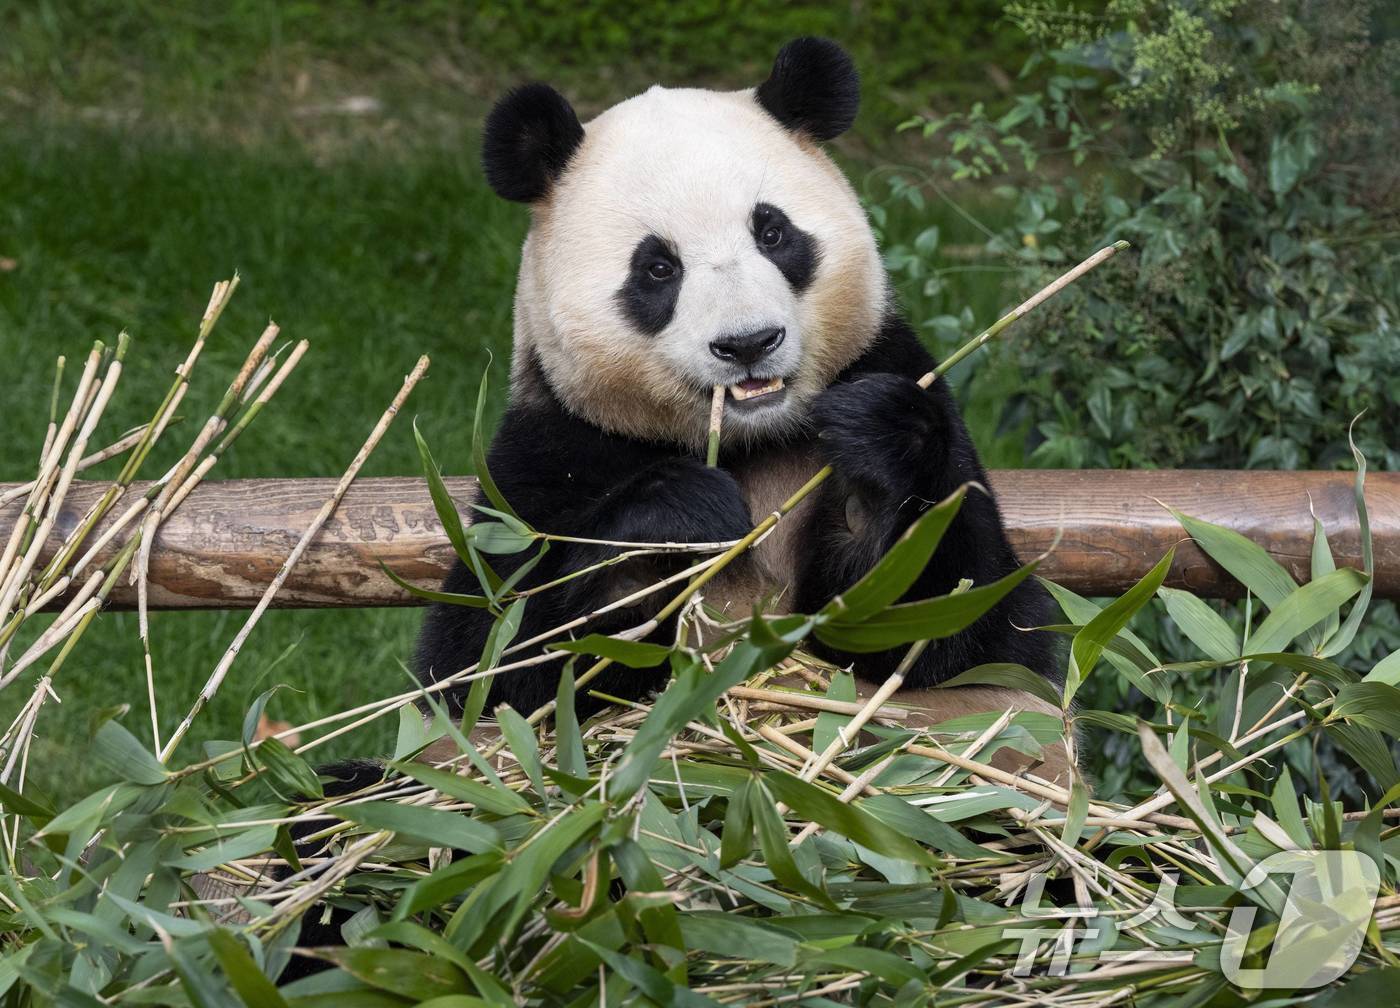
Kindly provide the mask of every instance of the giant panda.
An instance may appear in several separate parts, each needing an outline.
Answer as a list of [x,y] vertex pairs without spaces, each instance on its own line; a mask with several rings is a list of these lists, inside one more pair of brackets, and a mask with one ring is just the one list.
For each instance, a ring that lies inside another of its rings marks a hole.
[[[850,128],[859,104],[858,75],[848,55],[831,41],[803,37],[784,46],[761,86],[734,92],[654,87],[582,124],[565,98],[543,83],[524,86],[503,96],[486,120],[483,142],[485,175],[497,194],[532,210],[516,288],[510,402],[488,454],[488,469],[513,510],[537,529],[580,540],[713,543],[740,538],[827,462],[835,475],[783,520],[734,574],[712,583],[707,600],[742,618],[759,599],[778,609],[812,612],[864,575],[923,510],[965,483],[976,483],[908,597],[944,595],[965,579],[984,585],[1018,567],[973,443],[943,379],[925,391],[915,382],[935,364],[897,309],[871,227],[849,183],[820,145]],[[900,700],[918,714],[905,724],[936,724],[967,713],[1009,710],[1059,711],[1029,694],[991,687],[932,688],[979,663],[1011,662],[1058,681],[1057,653],[1048,631],[1053,605],[1043,587],[1027,579],[968,629],[927,647],[907,674]],[[533,639],[653,579],[657,571],[628,560],[531,597],[516,638]],[[428,610],[416,648],[415,671],[427,685],[479,662],[493,620],[484,610],[438,603]],[[495,676],[490,700],[529,713],[556,696],[558,679],[545,665]],[[608,546],[556,541],[518,587],[549,583],[605,559]],[[593,684],[599,692],[633,699],[665,687],[665,670],[612,667]],[[1074,770],[1068,748],[1057,744],[1033,760],[1003,749],[992,762],[1064,783]],[[869,696],[903,657],[899,652],[825,656],[855,669],[859,694]],[[352,792],[382,779],[381,763],[351,761],[322,768],[328,794]],[[704,461],[712,389],[727,385],[719,468]],[[337,909],[326,922],[308,914],[298,945],[336,944],[346,915]],[[659,605],[614,611],[587,629],[613,633],[642,624]],[[459,562],[442,585],[450,593],[480,592],[474,573]],[[324,967],[297,956],[281,975],[284,983]],[[449,708],[460,713],[466,687],[448,689]],[[506,577],[522,555],[491,558]]]
[[[863,576],[923,510],[964,483],[989,484],[947,383],[915,384],[935,364],[898,310],[871,226],[852,187],[822,146],[852,126],[859,103],[858,73],[846,52],[829,40],[802,37],[783,47],[763,84],[734,92],[656,86],[582,123],[564,96],[545,84],[525,85],[503,96],[486,119],[482,149],[486,178],[499,196],[531,208],[514,301],[514,337],[508,408],[488,453],[489,470],[512,508],[537,529],[579,539],[639,542],[718,542],[740,538],[826,462],[835,475],[770,534],[737,573],[713,585],[706,598],[741,618],[758,597],[791,611],[813,611]],[[929,689],[980,663],[1018,663],[1054,681],[1060,676],[1050,632],[1051,602],[1043,587],[1028,579],[971,627],[926,649],[908,673],[903,697],[933,721],[980,709],[1052,709],[1027,694],[992,688]],[[943,595],[965,578],[983,585],[1018,567],[991,492],[971,492],[908,598]],[[481,610],[437,603],[427,614],[416,650],[416,672],[427,684],[479,661],[492,620]],[[557,627],[656,576],[629,560],[532,597],[517,636],[522,641]],[[496,676],[491,701],[530,712],[554,697],[558,679],[546,665]],[[557,541],[522,584],[544,584],[599,562],[608,547]],[[634,698],[665,687],[665,670],[613,667],[594,684],[602,693]],[[825,657],[852,666],[866,695],[894,669],[901,651]],[[712,388],[727,385],[720,466],[707,469],[704,456]],[[657,600],[587,627],[606,634],[641,624],[661,603]],[[460,562],[445,580],[445,592],[480,591],[471,570]],[[1062,757],[1037,771],[1054,777],[1065,771]],[[459,710],[465,688],[448,695]]]

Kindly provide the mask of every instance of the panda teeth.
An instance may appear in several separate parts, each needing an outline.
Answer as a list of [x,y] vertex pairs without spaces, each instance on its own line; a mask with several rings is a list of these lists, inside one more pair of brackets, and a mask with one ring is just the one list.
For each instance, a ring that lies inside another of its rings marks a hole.
[[780,391],[785,386],[782,377],[776,377],[761,385],[746,388],[742,382],[730,386],[730,393],[736,401],[743,401]]

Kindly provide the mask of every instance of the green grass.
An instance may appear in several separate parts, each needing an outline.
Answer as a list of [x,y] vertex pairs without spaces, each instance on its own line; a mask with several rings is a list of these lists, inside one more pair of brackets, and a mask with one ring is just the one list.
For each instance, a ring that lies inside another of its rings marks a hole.
[[[41,441],[54,357],[80,358],[93,341],[127,329],[134,339],[120,393],[100,432],[113,435],[149,417],[188,345],[212,284],[238,270],[244,280],[208,349],[181,412],[188,421],[147,464],[144,477],[161,473],[214,405],[232,371],[269,317],[313,348],[295,375],[210,478],[339,475],[421,352],[434,358],[430,375],[366,468],[365,475],[418,473],[408,418],[416,414],[445,471],[469,472],[467,445],[479,376],[494,356],[491,423],[503,407],[514,275],[527,212],[496,199],[481,178],[475,132],[487,95],[504,84],[477,76],[465,84],[428,58],[428,38],[393,22],[394,32],[377,31],[370,8],[354,8],[360,30],[294,40],[268,4],[231,6],[206,34],[181,8],[96,6],[104,32],[85,27],[71,10],[42,4],[0,19],[13,38],[0,60],[0,253],[16,265],[0,275],[0,356],[6,363],[0,481],[28,479]],[[415,610],[269,612],[191,738],[234,738],[249,700],[275,682],[289,685],[268,706],[274,718],[298,721],[400,688],[419,616]],[[126,723],[144,737],[143,666],[133,614],[109,613],[99,618],[54,685],[63,704],[46,709],[32,773],[40,786],[70,798],[97,784],[96,770],[71,763],[95,713],[125,702],[137,707]],[[244,618],[239,613],[158,613],[151,622],[164,730],[183,714]],[[1000,463],[1016,453],[989,426],[1001,388],[978,377],[968,414]],[[367,116],[299,115],[302,105],[362,92],[385,100],[384,112]],[[999,285],[982,277],[952,289],[988,322],[1002,306]],[[949,241],[971,240],[951,214],[935,208],[928,221],[892,221],[892,233],[940,223]],[[384,751],[386,727],[345,740],[326,755]],[[938,308],[907,291],[916,323]],[[863,185],[862,143],[845,152]],[[0,716],[8,717],[19,697],[0,697]],[[312,75],[299,97],[294,93],[301,67]]]
[[[0,353],[7,362],[5,439],[0,446],[0,479],[26,479],[41,442],[54,356],[81,357],[93,338],[109,338],[125,327],[134,339],[119,397],[100,431],[115,434],[149,416],[187,347],[212,282],[240,269],[242,284],[195,374],[194,386],[181,411],[191,428],[211,411],[233,371],[269,316],[281,323],[285,337],[310,339],[313,349],[288,384],[212,476],[222,477],[339,475],[421,351],[433,356],[431,375],[409,402],[445,467],[464,472],[477,383],[492,354],[499,388],[508,358],[514,259],[524,224],[523,213],[496,200],[479,179],[472,151],[423,148],[366,162],[348,157],[326,165],[283,146],[218,147],[169,139],[121,138],[101,129],[66,128],[46,133],[8,134],[0,142],[0,190],[25,194],[3,209],[4,250],[18,267],[0,276]],[[273,701],[274,715],[294,720],[397,685],[418,619],[414,611],[271,613],[253,637],[198,737],[228,737],[239,725],[252,681],[291,643],[298,642],[277,677],[296,688]],[[61,749],[91,711],[141,697],[141,659],[132,616],[109,613],[99,620],[56,687],[65,703],[43,737]],[[179,717],[241,622],[238,614],[169,613],[153,619],[153,639],[167,723]],[[367,475],[418,471],[407,416],[395,426],[365,470]],[[176,430],[144,475],[161,472],[194,430]],[[66,776],[62,761],[40,761]]]

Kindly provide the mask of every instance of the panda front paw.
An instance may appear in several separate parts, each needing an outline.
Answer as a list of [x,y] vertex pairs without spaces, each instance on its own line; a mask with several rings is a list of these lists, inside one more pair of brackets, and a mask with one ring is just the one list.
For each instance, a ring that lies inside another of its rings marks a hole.
[[716,542],[740,538],[752,529],[752,521],[738,484],[732,475],[723,469],[707,467],[694,458],[678,457],[649,467],[614,493],[614,534],[608,538],[627,541]]
[[819,451],[837,473],[869,496],[902,498],[919,491],[925,473],[943,465],[947,451],[946,423],[929,393],[912,380],[897,374],[875,373],[830,386],[815,400],[812,416],[817,429]]

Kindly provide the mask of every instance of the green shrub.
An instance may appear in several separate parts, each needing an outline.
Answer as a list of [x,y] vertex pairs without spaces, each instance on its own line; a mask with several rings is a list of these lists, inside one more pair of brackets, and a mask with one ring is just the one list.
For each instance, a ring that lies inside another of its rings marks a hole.
[[[1037,49],[1022,74],[1022,91],[1000,106],[908,120],[902,128],[926,141],[923,171],[897,175],[881,202],[888,214],[918,212],[930,190],[977,218],[990,192],[1002,216],[970,252],[985,268],[1006,270],[1008,299],[1039,286],[1073,260],[1114,239],[1128,238],[1136,251],[1049,304],[1034,328],[984,362],[978,381],[1018,386],[1003,402],[1001,425],[1024,432],[1028,461],[1042,466],[1333,468],[1349,460],[1348,425],[1360,413],[1356,441],[1381,469],[1394,469],[1400,458],[1385,420],[1400,411],[1400,172],[1392,148],[1400,133],[1400,42],[1379,40],[1384,25],[1376,4],[1233,0],[1112,0],[1102,17],[1044,1],[1008,4],[1007,15]],[[948,256],[926,231],[922,241],[889,244],[886,257],[908,292],[929,306],[931,336],[954,345],[979,324],[943,291]],[[1372,658],[1400,642],[1394,610],[1382,607],[1355,645]],[[1190,651],[1164,629],[1143,631],[1170,655]]]
[[[1336,5],[1118,0],[1107,21],[1055,16],[1050,4],[1011,4],[1007,12],[1040,49],[1030,68],[1049,67],[1042,87],[1017,95],[1004,111],[977,104],[969,112],[906,122],[937,146],[928,163],[931,180],[974,181],[1014,205],[1013,218],[987,235],[985,256],[1013,269],[1018,285],[1030,288],[1090,248],[1125,237],[1138,249],[1137,270],[1107,270],[1052,304],[1036,338],[1012,343],[1002,362],[1035,379],[1012,409],[1027,409],[1033,425],[1031,460],[1055,466],[1158,466],[1333,467],[1347,459],[1346,426],[1363,409],[1381,417],[1400,406],[1400,243],[1394,230],[1400,181],[1391,150],[1400,109],[1390,73],[1400,69],[1400,44],[1369,44],[1363,3]],[[1384,469],[1400,461],[1376,424],[1361,424],[1357,440]],[[909,272],[908,248],[889,250],[894,268]],[[938,321],[955,337],[967,326],[952,316]],[[906,182],[892,189],[894,200],[917,190]]]

